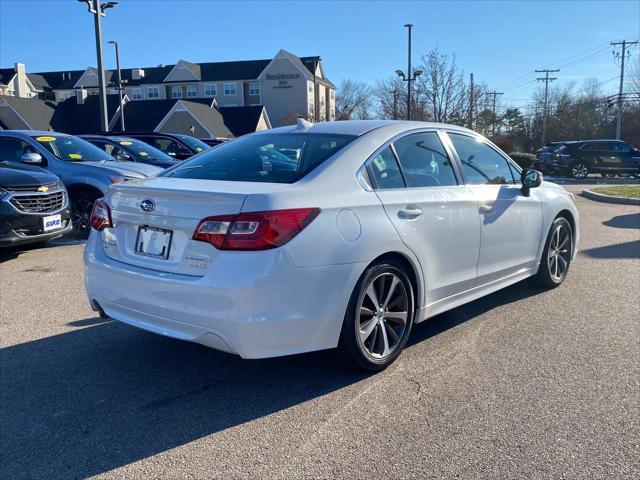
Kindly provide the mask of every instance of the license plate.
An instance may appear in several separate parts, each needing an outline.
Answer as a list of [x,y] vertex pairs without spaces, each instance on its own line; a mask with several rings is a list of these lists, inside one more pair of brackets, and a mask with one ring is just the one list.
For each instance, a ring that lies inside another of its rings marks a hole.
[[62,228],[61,215],[59,214],[56,215],[54,215],[43,217],[43,231],[46,232]]
[[145,226],[140,226],[138,229],[135,248],[135,253],[144,256],[162,259],[168,259],[170,250],[173,232],[169,230]]

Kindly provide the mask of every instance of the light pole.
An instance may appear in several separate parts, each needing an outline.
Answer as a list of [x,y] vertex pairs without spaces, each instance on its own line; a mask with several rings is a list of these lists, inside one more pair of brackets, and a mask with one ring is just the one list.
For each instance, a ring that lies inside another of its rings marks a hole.
[[424,72],[421,70],[416,70],[412,72],[411,65],[411,48],[412,44],[411,37],[413,24],[405,24],[404,26],[408,28],[408,67],[406,77],[402,70],[396,70],[397,75],[402,78],[402,80],[407,82],[407,120],[411,120],[411,108],[412,86],[412,82],[414,82],[417,77]]
[[106,90],[104,78],[105,78],[103,61],[102,46],[101,16],[105,16],[105,10],[117,6],[118,2],[110,1],[100,4],[98,0],[77,0],[87,5],[89,13],[93,14],[94,18],[95,35],[99,80],[99,95],[100,117],[101,129],[106,132],[108,129],[108,122],[106,100]]
[[113,44],[115,47],[116,62],[117,76],[119,96],[120,118],[120,129],[123,133],[125,130],[124,108],[123,99],[123,93],[121,72],[119,58],[119,43],[116,41],[108,41],[109,44]]

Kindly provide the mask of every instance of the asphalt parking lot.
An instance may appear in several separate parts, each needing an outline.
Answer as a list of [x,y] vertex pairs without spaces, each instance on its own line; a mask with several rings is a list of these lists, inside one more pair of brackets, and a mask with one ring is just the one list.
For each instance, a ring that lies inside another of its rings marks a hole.
[[[373,376],[345,369],[332,351],[259,361],[246,361],[196,345],[157,336],[116,322],[96,318],[83,294],[82,243],[66,242],[46,248],[0,253],[1,377],[0,477],[5,479],[144,478],[513,478],[640,479],[640,207],[603,204],[577,197],[582,217],[582,248],[564,285],[554,291],[542,291],[524,282],[418,325],[406,352],[389,370]],[[568,182],[567,188],[579,193],[583,186]]]

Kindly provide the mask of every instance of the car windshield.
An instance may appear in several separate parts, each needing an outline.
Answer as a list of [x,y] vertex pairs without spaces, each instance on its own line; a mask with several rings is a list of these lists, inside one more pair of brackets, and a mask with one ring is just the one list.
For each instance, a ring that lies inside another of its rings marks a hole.
[[36,141],[60,160],[72,162],[93,161],[111,161],[114,159],[101,149],[82,139],[76,137],[64,135],[39,135],[33,137]]
[[300,179],[357,137],[349,135],[298,133],[280,133],[250,135],[221,145],[164,172],[162,176],[185,178],[236,181],[284,183],[292,183]]
[[176,135],[179,139],[195,152],[199,153],[210,148],[207,144],[196,138],[192,137],[188,135]]
[[132,156],[138,161],[158,160],[163,161],[175,161],[175,159],[156,148],[146,143],[136,139],[130,138],[113,138],[112,140],[118,144],[122,149]]

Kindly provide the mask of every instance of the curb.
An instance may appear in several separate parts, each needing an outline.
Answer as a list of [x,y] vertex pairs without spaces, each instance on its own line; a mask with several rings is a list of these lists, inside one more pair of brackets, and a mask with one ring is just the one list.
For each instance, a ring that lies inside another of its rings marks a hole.
[[582,196],[591,200],[606,203],[628,205],[633,205],[640,206],[640,199],[612,196],[607,195],[598,193],[588,190],[582,190]]

